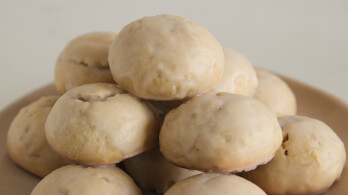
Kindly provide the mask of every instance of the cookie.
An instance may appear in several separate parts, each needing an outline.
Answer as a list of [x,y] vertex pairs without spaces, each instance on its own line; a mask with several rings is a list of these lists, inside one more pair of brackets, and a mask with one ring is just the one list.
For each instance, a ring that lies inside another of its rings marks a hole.
[[213,173],[202,173],[204,174],[197,175],[183,180],[173,185],[164,195],[214,195],[218,194],[231,195],[267,195],[264,191],[254,184],[238,176],[234,175],[225,175]]
[[59,98],[49,115],[46,124],[46,136],[49,143],[56,152],[67,158],[81,163],[90,164],[97,164],[101,165],[119,162],[126,158],[136,155],[153,147],[157,143],[159,126],[158,118],[144,102],[120,89],[115,84],[97,83],[76,87],[72,89]]
[[227,47],[223,47],[225,62],[223,77],[222,78],[217,85],[213,88],[212,92],[226,92],[243,95],[247,96],[251,96],[253,95],[258,84],[256,73],[252,65],[249,61],[244,55],[237,51],[233,49]]
[[109,48],[113,39],[116,35],[116,33],[106,32],[92,32],[80,36],[70,41],[58,57],[55,67],[54,83],[58,91],[62,94],[74,87],[90,83],[114,83],[110,70],[108,62],[108,54]]
[[[222,78],[219,82],[213,89],[208,92],[214,94],[218,92],[226,92],[248,96],[252,96],[255,92],[258,83],[256,73],[252,65],[244,55],[237,51],[233,49],[227,47],[223,47],[224,55],[225,59],[224,72]],[[164,114],[168,113],[170,110],[175,108],[189,99],[189,98],[184,100],[170,101],[150,101],[159,111],[159,113]]]
[[169,112],[165,117],[163,125],[161,129],[159,138],[161,151],[166,158],[178,166],[190,169],[227,173],[253,169],[258,165],[269,161],[274,155],[281,143],[282,139],[282,133],[276,117],[274,113],[261,103],[249,97],[245,96],[227,93],[219,93],[215,95],[205,95],[195,97]]
[[120,169],[116,167],[100,167],[96,168],[90,167],[85,167],[78,165],[69,165],[60,168],[54,171],[47,176],[36,185],[31,194],[32,195],[48,195],[46,194],[55,195],[65,194],[74,195],[87,195],[106,194],[129,195],[141,195],[141,192],[132,179],[124,172]]
[[109,53],[109,62],[112,74],[116,82],[132,94],[145,99],[158,100],[178,100],[193,96],[208,90],[217,84],[222,77],[224,66],[224,56],[222,48],[219,42],[203,27],[187,19],[181,17],[170,15],[157,15],[159,16],[144,17],[129,24],[122,29],[111,45]]
[[253,171],[241,174],[259,186],[269,194],[317,194],[326,191],[341,175],[346,159],[346,154],[343,142],[339,138],[332,129],[322,122],[318,120],[302,116],[286,116],[278,118],[283,131],[283,141],[282,145],[277,152],[275,157],[267,164],[259,167]]
[[48,97],[43,97],[32,103],[22,108],[12,122],[9,129],[7,137],[7,150],[10,157],[13,161],[21,167],[34,174],[41,177],[45,176],[54,170],[69,163],[70,162],[60,156],[49,147],[45,135],[45,123],[48,115],[56,101],[59,96],[46,96]]
[[277,116],[294,115],[296,114],[297,107],[295,95],[286,83],[280,78],[274,74],[270,72],[260,68],[256,68],[256,71],[259,83],[256,89],[256,91],[253,97],[263,103],[267,106],[274,112],[275,112]]
[[191,176],[196,175],[201,173],[200,171],[190,170],[178,167],[166,160],[160,152],[158,147],[136,156],[123,161],[127,172],[139,183],[141,187],[147,190],[154,190],[159,193],[163,194],[167,189],[175,183],[181,180]]

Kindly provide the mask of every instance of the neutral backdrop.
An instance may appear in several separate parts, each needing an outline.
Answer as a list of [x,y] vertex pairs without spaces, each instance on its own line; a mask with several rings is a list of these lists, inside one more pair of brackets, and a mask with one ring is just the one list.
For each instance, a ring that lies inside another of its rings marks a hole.
[[206,27],[222,44],[236,49],[245,54],[254,65],[264,67],[289,76],[332,93],[348,102],[348,0],[295,0],[289,1],[275,0],[207,1],[178,0],[172,1],[159,0],[119,1],[115,0],[103,1],[69,0],[33,0],[29,1],[21,0],[0,0],[0,109],[33,90],[52,82],[55,60],[60,52],[69,40],[83,33],[94,31],[112,31],[117,32],[126,24],[141,17],[165,13],[179,15],[190,19]]

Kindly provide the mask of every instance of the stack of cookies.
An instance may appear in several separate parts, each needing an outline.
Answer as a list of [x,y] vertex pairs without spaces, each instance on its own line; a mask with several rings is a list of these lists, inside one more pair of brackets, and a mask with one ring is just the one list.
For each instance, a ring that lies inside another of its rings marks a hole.
[[185,18],[169,15],[159,15],[139,19],[125,26],[119,33],[103,32],[93,32],[82,35],[69,42],[59,56],[55,68],[55,85],[61,96],[44,97],[23,108],[11,124],[7,138],[8,153],[15,163],[43,179],[32,191],[32,195],[57,194],[106,194],[133,195],[145,193],[157,193],[169,195],[236,194],[256,195],[271,194],[313,194],[325,192],[341,175],[346,159],[344,144],[333,130],[321,121],[303,116],[296,116],[296,99],[288,85],[273,73],[260,68],[254,68],[245,56],[233,49],[223,46],[203,27]]

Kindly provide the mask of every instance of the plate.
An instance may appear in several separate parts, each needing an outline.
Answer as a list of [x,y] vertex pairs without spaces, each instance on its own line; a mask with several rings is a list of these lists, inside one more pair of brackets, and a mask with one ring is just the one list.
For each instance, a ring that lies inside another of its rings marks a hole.
[[[9,159],[6,150],[6,139],[8,127],[13,119],[20,109],[22,107],[37,99],[42,96],[57,94],[57,93],[52,83],[31,93],[15,102],[0,112],[0,194],[6,194],[17,195],[30,194],[35,185],[39,182],[40,178],[36,177],[17,166]],[[348,105],[344,102],[329,94],[308,85],[287,77],[281,76],[289,85],[295,94],[298,102],[298,114],[315,118],[323,121],[336,131],[347,147],[348,145]],[[348,173],[347,162],[346,166],[341,177],[326,194],[331,195],[348,194]]]

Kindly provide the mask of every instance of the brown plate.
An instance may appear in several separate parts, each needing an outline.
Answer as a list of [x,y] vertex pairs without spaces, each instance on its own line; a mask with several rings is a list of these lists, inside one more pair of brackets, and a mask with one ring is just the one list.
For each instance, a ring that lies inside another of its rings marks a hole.
[[[37,99],[42,96],[56,94],[57,93],[53,85],[48,85],[31,93],[15,102],[9,106],[0,113],[0,194],[6,194],[17,195],[30,194],[31,191],[40,179],[41,178],[36,177],[15,165],[9,158],[6,151],[6,137],[8,128],[12,120],[18,112],[20,108]],[[283,77],[295,93],[298,101],[298,114],[308,116],[322,120],[335,130],[346,146],[348,143],[348,105],[335,97],[317,89],[289,78]],[[341,178],[326,194],[337,195],[348,194],[348,170],[346,167]]]

